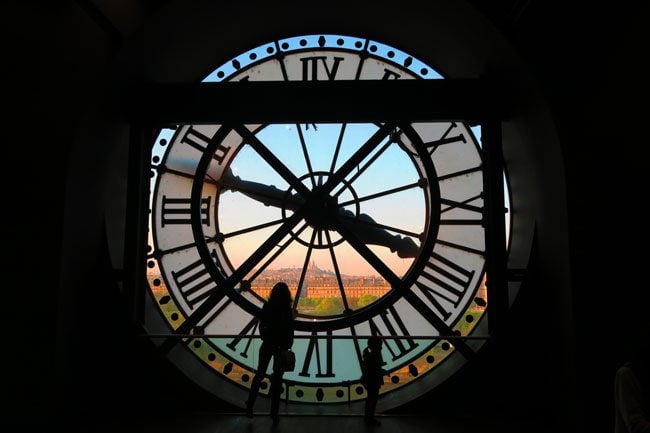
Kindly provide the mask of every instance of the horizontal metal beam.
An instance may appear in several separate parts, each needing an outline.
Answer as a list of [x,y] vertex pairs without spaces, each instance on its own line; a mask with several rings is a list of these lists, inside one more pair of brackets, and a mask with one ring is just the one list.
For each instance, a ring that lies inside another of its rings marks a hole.
[[[427,335],[410,335],[404,336],[382,335],[315,335],[308,334],[304,335],[294,335],[293,339],[315,339],[324,340],[328,339],[335,340],[362,339],[366,339],[374,337],[384,340],[490,340],[490,335],[480,336],[474,336],[452,335],[443,336]],[[229,334],[172,334],[168,333],[166,334],[140,334],[139,337],[148,338],[224,338],[261,339],[261,335]]]
[[257,123],[311,123],[401,121],[452,121],[479,122],[487,119],[502,120],[507,117],[506,103],[507,99],[496,84],[483,79],[443,79],[439,80],[297,81],[278,82],[262,81],[248,82],[139,84],[131,87],[121,100],[122,110],[130,121],[160,126],[195,123],[219,123],[234,122]]

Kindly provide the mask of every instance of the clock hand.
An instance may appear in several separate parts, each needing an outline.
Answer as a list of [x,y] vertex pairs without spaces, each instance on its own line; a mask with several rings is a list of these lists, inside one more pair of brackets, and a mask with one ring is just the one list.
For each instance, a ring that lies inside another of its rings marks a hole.
[[[339,227],[340,233],[347,242],[393,287],[393,289],[403,287],[401,278],[398,276],[360,240],[356,234],[349,231],[345,224]],[[401,290],[402,297],[436,328],[441,335],[453,335],[454,331],[431,309],[415,291],[407,290]],[[475,351],[466,344],[463,340],[454,340],[454,346],[469,360]]]
[[238,176],[234,175],[230,169],[224,175],[218,183],[226,190],[238,191],[253,199],[258,201],[267,206],[271,206],[288,209],[294,211],[305,202],[298,194],[290,194],[274,186],[252,181],[243,180]]
[[[364,243],[387,247],[401,258],[411,258],[416,257],[419,251],[419,247],[410,236],[391,235],[387,230],[376,226],[376,221],[370,216],[364,213],[356,215],[351,211],[343,208],[338,208],[338,214],[342,223],[355,232]],[[252,181],[243,180],[228,170],[219,181],[223,189],[237,191],[265,205],[288,209],[294,211],[304,204],[304,200],[296,194],[289,194],[274,186]]]
[[387,247],[401,258],[415,258],[419,252],[419,247],[410,236],[391,235],[387,230],[374,226],[376,223],[374,219],[368,215],[364,213],[355,216],[353,212],[340,208],[339,215],[343,217],[340,221],[349,228],[366,244],[373,244]]

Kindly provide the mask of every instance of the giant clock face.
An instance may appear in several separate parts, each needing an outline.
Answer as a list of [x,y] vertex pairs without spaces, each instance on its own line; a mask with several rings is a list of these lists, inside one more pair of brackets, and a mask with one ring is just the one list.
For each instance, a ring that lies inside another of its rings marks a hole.
[[[296,319],[296,371],[285,374],[283,398],[298,408],[316,404],[325,409],[342,404],[362,405],[366,394],[360,382],[360,356],[370,335],[382,335],[386,382],[381,391],[383,408],[397,406],[435,387],[456,371],[482,344],[471,336],[485,335],[484,314],[486,310],[483,177],[479,131],[461,122],[345,123],[311,124],[196,124],[161,130],[152,151],[147,277],[152,307],[146,324],[151,333],[179,332],[184,335],[169,356],[186,374],[223,399],[240,405],[244,400],[257,366],[257,351],[260,346],[258,317],[273,284],[284,280],[291,288]],[[318,34],[276,41],[258,47],[217,68],[205,81],[276,80],[362,80],[443,78],[430,67],[397,49],[366,39]]]

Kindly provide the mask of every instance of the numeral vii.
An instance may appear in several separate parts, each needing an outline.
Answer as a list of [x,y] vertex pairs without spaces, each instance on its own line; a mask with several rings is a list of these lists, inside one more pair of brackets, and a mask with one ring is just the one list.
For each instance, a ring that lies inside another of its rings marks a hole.
[[254,317],[253,319],[249,321],[239,333],[239,336],[234,339],[230,342],[225,345],[233,351],[236,351],[239,344],[243,339],[247,340],[243,349],[243,351],[239,354],[245,358],[248,358],[248,353],[251,345],[252,339],[251,337],[255,334],[258,327],[259,322],[258,318]]

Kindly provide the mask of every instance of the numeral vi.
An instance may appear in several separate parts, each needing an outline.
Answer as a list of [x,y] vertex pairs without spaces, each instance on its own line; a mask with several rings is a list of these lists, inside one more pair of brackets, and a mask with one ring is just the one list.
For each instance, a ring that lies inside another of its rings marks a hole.
[[305,377],[311,376],[309,370],[312,363],[315,359],[317,370],[316,377],[334,377],[333,368],[333,355],[332,332],[327,330],[326,338],[320,338],[316,332],[312,332],[312,335],[309,341],[301,371],[300,371],[299,375]]

